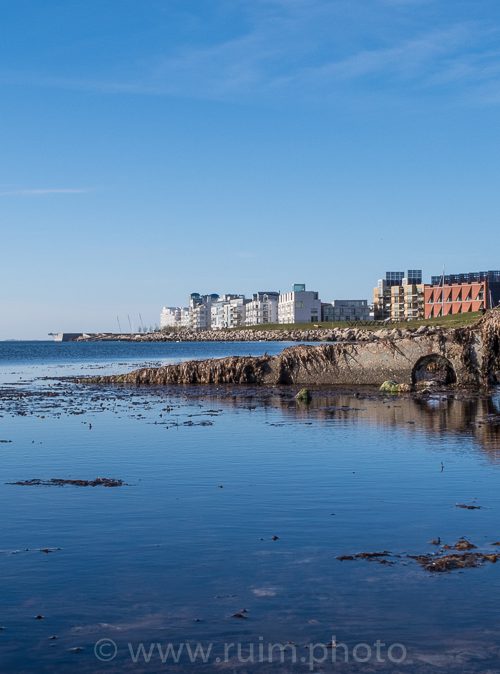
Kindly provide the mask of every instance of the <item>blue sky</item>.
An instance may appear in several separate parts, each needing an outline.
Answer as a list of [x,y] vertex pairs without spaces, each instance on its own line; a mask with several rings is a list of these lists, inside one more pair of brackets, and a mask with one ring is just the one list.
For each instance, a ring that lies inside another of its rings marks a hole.
[[49,331],[112,330],[130,314],[135,328],[139,311],[147,324],[156,323],[162,304],[183,304],[189,292],[251,292],[263,289],[286,289],[294,282],[305,282],[323,298],[370,297],[372,287],[385,270],[423,267],[425,277],[438,273],[500,268],[500,5],[494,0],[47,0],[0,0],[0,338],[43,338]]

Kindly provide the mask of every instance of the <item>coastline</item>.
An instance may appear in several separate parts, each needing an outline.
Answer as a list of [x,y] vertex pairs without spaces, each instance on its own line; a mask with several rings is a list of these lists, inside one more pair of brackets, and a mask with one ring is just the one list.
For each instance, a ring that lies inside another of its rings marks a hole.
[[396,387],[406,390],[410,387],[430,383],[471,387],[485,387],[498,382],[500,367],[500,311],[492,311],[472,327],[451,329],[422,326],[416,330],[386,330],[374,332],[354,330],[342,331],[342,337],[320,345],[298,345],[289,347],[277,356],[266,355],[258,357],[242,356],[190,361],[158,367],[145,367],[124,375],[92,378],[94,383],[125,383],[137,385],[198,384],[248,384],[269,385],[292,384],[306,386],[317,384],[350,386],[354,384]]
[[288,342],[330,342],[353,341],[375,341],[384,337],[393,338],[424,334],[434,333],[442,328],[424,325],[418,328],[392,328],[386,327],[373,330],[362,327],[346,327],[299,329],[285,329],[281,330],[273,329],[209,330],[193,331],[189,330],[174,332],[138,334],[123,334],[106,333],[86,334],[73,340],[79,342],[112,341],[135,342],[249,342],[257,341]]

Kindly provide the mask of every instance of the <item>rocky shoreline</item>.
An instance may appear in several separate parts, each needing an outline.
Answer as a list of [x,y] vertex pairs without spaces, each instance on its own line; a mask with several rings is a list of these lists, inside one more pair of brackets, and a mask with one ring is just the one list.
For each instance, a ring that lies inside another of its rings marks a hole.
[[407,391],[418,385],[436,384],[470,387],[486,387],[500,382],[500,310],[492,310],[473,327],[452,329],[421,327],[416,330],[352,331],[351,339],[343,332],[343,340],[317,345],[299,345],[286,348],[278,355],[253,357],[245,356],[191,361],[160,367],[146,367],[124,375],[99,377],[80,380],[84,382],[163,386],[173,384],[245,384],[275,386],[280,385],[362,385],[381,386],[385,382],[396,391]]
[[413,335],[429,335],[436,334],[444,328],[429,326],[421,326],[415,329],[383,328],[373,330],[359,327],[268,330],[243,329],[239,330],[208,330],[198,331],[188,330],[140,334],[122,334],[100,333],[80,336],[74,341],[116,341],[139,342],[252,342],[256,341],[311,342],[359,342],[378,341],[379,339],[409,337]]

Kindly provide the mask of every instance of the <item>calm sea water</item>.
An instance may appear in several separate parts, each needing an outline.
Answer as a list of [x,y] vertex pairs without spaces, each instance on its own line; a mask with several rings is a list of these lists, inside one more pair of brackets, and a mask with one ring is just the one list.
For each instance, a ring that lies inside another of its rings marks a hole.
[[82,374],[89,369],[103,369],[110,365],[109,371],[114,372],[118,371],[123,372],[145,364],[165,364],[179,362],[185,360],[223,357],[229,355],[257,355],[278,353],[292,343],[256,342],[241,343],[213,342],[202,343],[198,342],[170,343],[162,342],[142,343],[105,341],[101,342],[66,342],[58,343],[51,341],[12,342],[0,342],[0,377],[13,372],[12,366],[16,366],[16,373],[21,377],[25,371],[31,379],[33,375],[50,376],[54,372],[61,375]]
[[[410,556],[435,551],[429,540],[439,538],[452,545],[463,535],[485,552],[500,551],[492,543],[500,540],[500,401],[498,395],[465,398],[437,395],[425,400],[381,398],[369,390],[356,395],[318,390],[310,407],[297,405],[290,389],[152,389],[100,388],[46,379],[78,373],[121,372],[142,364],[235,354],[276,353],[284,344],[234,344],[0,343],[0,507],[2,512],[0,554],[0,672],[131,672],[194,671],[281,672],[322,671],[500,672],[500,627],[498,623],[500,563],[443,574],[428,574]],[[123,479],[128,485],[117,488],[18,486],[7,483],[34,478],[95,479],[96,475]],[[362,560],[340,562],[336,556],[365,551],[390,551],[390,565]],[[212,650],[205,662],[188,656],[186,644]],[[287,657],[260,657],[275,643],[288,645]],[[182,649],[179,665],[164,653],[169,644]],[[375,659],[375,641],[384,642],[379,663]],[[463,510],[456,504],[478,504],[481,509]],[[147,655],[135,662],[141,642]],[[340,647],[326,648],[334,636]],[[403,646],[408,655],[399,664]],[[362,662],[370,647],[372,659]]]

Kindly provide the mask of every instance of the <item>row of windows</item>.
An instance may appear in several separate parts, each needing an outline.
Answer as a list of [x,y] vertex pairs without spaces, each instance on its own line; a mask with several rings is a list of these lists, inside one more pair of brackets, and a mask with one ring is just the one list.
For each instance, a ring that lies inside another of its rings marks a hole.
[[[473,298],[470,292],[465,299],[459,296],[455,299],[452,299],[450,295],[444,299],[444,303],[469,302],[480,301],[484,301],[484,293],[479,293],[477,297]],[[428,304],[442,304],[443,302],[442,297],[437,297],[433,298],[432,296],[425,302]]]

